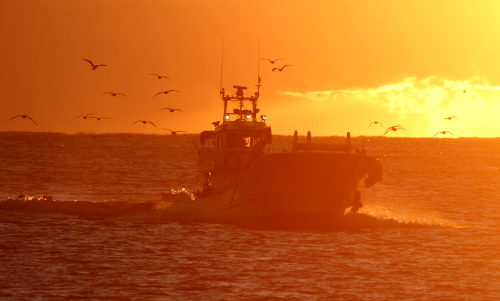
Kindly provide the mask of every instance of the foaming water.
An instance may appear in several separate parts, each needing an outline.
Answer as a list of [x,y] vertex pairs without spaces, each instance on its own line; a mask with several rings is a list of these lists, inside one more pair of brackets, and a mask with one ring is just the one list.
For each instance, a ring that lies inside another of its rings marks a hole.
[[[370,189],[360,188],[364,206],[357,214],[347,213],[343,220],[313,228],[283,229],[242,228],[231,225],[169,222],[164,210],[153,204],[161,198],[161,193],[184,188],[194,192],[198,186],[197,156],[192,143],[199,138],[194,135],[137,135],[133,134],[73,135],[50,133],[11,133],[0,133],[0,280],[0,299],[17,300],[277,300],[492,300],[500,298],[500,273],[499,201],[500,181],[500,139],[418,139],[375,137],[352,137],[355,146],[364,146],[369,154],[380,159],[384,167],[384,180]],[[281,152],[291,145],[291,137],[275,136],[270,152]],[[318,142],[334,140],[341,137],[317,137]]]

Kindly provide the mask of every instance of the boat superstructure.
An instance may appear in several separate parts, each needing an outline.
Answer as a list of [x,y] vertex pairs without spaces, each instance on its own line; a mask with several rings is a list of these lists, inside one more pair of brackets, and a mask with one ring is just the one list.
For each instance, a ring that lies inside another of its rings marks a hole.
[[[201,147],[197,150],[200,157],[199,170],[204,176],[204,183],[201,196],[207,196],[221,193],[234,186],[241,177],[257,159],[263,155],[265,146],[271,143],[272,136],[270,127],[266,125],[266,115],[257,116],[260,111],[257,107],[259,92],[249,97],[245,97],[244,92],[247,88],[242,86],[234,86],[236,93],[231,95],[226,95],[224,89],[220,90],[224,106],[222,122],[214,122],[214,131],[205,131],[201,133],[200,138]],[[236,104],[236,108],[229,109],[230,104]]]

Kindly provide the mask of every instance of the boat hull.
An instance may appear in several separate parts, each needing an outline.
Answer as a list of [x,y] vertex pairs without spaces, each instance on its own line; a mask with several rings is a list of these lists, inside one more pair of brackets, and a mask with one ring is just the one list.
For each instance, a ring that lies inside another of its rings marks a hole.
[[173,204],[167,208],[169,219],[185,222],[199,222],[232,224],[253,227],[295,227],[310,226],[341,219],[348,207],[352,206],[359,183],[379,161],[366,155],[315,153],[284,153],[266,155],[259,159],[243,176],[236,185],[222,193],[198,199],[191,202]]

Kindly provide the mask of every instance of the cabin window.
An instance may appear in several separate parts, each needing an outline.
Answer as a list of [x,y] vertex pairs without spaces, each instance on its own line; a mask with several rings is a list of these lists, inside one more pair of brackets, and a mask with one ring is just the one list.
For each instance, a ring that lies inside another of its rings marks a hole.
[[228,133],[226,136],[226,147],[231,148],[237,148],[238,146],[238,141],[239,135],[236,133]]
[[251,136],[247,134],[242,134],[239,140],[239,148],[247,148],[252,146],[251,143]]

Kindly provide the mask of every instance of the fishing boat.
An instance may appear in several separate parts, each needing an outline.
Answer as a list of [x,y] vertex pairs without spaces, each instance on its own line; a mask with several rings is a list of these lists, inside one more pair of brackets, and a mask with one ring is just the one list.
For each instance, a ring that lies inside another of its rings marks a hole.
[[222,87],[220,94],[223,104],[222,121],[213,122],[214,129],[200,133],[200,146],[196,148],[199,156],[198,166],[203,178],[203,186],[196,194],[193,200],[175,202],[175,197],[162,205],[171,220],[183,222],[197,222],[231,224],[246,226],[286,226],[302,227],[341,219],[349,208],[354,212],[358,211],[362,206],[358,185],[363,178],[367,188],[382,180],[382,167],[378,160],[367,155],[365,151],[352,147],[348,132],[344,144],[312,144],[311,132],[307,133],[306,142],[299,142],[297,130],[294,134],[291,150],[272,153],[268,152],[266,147],[272,143],[272,128],[266,124],[267,115],[261,115],[257,106],[260,85],[257,85],[257,92],[249,97],[245,96],[246,86],[232,86],[237,92],[228,95]]

